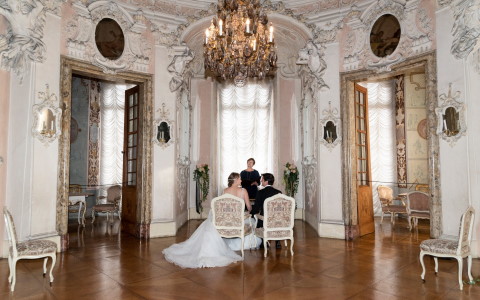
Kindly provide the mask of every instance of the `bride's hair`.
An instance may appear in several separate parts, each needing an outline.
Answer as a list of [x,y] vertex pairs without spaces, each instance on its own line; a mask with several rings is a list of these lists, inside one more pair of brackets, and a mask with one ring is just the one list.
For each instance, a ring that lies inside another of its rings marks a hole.
[[234,181],[238,178],[240,177],[239,173],[233,172],[229,175],[228,180],[228,187],[231,187],[232,186]]

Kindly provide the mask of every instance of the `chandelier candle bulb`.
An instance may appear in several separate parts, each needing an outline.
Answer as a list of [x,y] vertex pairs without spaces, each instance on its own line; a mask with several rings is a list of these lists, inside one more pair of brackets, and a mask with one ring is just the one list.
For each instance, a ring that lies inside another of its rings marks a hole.
[[223,22],[220,18],[219,23],[219,36],[223,36]]
[[246,23],[246,33],[249,34],[250,32],[250,20],[251,19],[247,18]]
[[273,43],[273,26],[274,25],[270,24],[269,31],[269,42],[272,43]]
[[209,31],[207,28],[205,31],[205,44],[208,44],[209,36]]

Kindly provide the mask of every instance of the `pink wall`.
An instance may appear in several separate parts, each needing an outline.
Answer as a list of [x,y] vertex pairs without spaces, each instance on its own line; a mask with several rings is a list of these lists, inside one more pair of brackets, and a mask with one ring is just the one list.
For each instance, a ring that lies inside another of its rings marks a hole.
[[[10,90],[9,92],[10,80],[10,73],[4,70],[0,70],[0,156],[3,160],[3,163],[0,162],[0,207],[3,208],[6,203],[6,181],[7,159],[8,131],[9,109],[9,98]],[[2,220],[0,223],[0,250],[3,249],[3,245],[4,237],[3,239],[4,229],[4,223]]]
[[278,142],[278,159],[279,167],[278,165],[279,174],[275,175],[280,178],[283,171],[283,167],[287,161],[289,162],[293,162],[292,146],[294,141],[292,131],[293,127],[292,120],[292,101],[295,101],[294,92],[295,94],[295,80],[280,79],[278,80],[279,86],[278,90],[279,94],[277,98],[279,102],[277,108],[278,106],[279,111],[277,115],[278,119],[276,120],[277,128],[276,127]]
[[217,103],[211,99],[216,99],[216,96],[212,95],[212,84],[210,80],[199,80],[197,87],[197,94],[200,100],[198,103],[200,128],[199,133],[200,134],[199,141],[200,142],[199,149],[199,158],[198,163],[206,163],[210,165],[210,166],[216,162],[211,161],[214,152],[215,146],[213,138],[215,135],[215,130],[217,129],[212,127],[212,121],[214,121],[215,116],[212,116],[213,106]]

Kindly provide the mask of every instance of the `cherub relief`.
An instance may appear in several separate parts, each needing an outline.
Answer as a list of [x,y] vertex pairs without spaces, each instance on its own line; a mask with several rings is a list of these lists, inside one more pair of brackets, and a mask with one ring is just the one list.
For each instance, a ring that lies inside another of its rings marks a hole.
[[9,70],[13,70],[21,79],[23,71],[26,69],[28,62],[42,62],[44,59],[45,45],[41,39],[43,36],[43,30],[45,23],[45,8],[40,1],[30,0],[0,0],[0,13],[8,22],[7,34],[0,35],[0,47],[1,67]]
[[181,55],[175,55],[172,61],[167,68],[168,71],[173,74],[173,78],[171,80],[169,86],[171,92],[175,91],[181,87],[184,82],[183,77],[187,64],[194,59],[194,53],[188,49]]
[[467,1],[463,0],[464,1],[459,1],[455,8],[454,16],[455,20],[452,31],[453,31],[454,40],[451,48],[451,52],[455,57],[460,59],[467,57],[469,53],[473,50],[477,43],[480,36],[480,0]]
[[324,87],[329,87],[322,78],[325,72],[327,66],[325,60],[322,58],[324,54],[322,50],[318,48],[316,44],[313,43],[313,41],[309,40],[304,48],[299,51],[299,57],[296,62],[299,65],[307,65],[310,71],[316,80],[311,80],[311,87],[316,91]]

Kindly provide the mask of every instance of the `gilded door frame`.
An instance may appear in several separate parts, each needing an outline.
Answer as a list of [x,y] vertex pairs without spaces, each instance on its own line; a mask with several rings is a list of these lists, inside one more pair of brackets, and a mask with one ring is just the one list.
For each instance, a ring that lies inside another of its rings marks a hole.
[[68,201],[70,142],[71,104],[71,91],[72,75],[76,74],[111,81],[123,81],[140,85],[140,96],[142,103],[141,111],[143,115],[139,127],[141,131],[139,142],[139,156],[142,160],[142,172],[137,175],[141,181],[137,192],[137,196],[140,201],[137,216],[137,223],[136,227],[132,233],[139,238],[149,238],[149,229],[151,221],[152,191],[152,151],[153,109],[153,98],[152,75],[133,72],[123,72],[115,74],[106,74],[99,68],[91,64],[70,58],[65,56],[61,56],[60,85],[60,92],[63,112],[62,117],[62,134],[59,140],[57,193],[56,216],[56,229],[61,238],[61,251],[68,249]]
[[430,233],[431,237],[438,238],[442,233],[442,220],[440,186],[439,149],[439,138],[436,131],[437,118],[435,112],[437,105],[437,84],[436,55],[434,51],[429,53],[409,59],[392,67],[392,71],[381,73],[377,73],[372,70],[363,70],[352,72],[340,73],[341,95],[341,100],[342,132],[343,136],[342,143],[342,181],[343,191],[342,198],[343,216],[345,223],[345,233],[346,239],[353,239],[359,236],[357,205],[356,173],[352,170],[357,170],[356,162],[355,131],[354,88],[354,83],[371,79],[380,79],[392,77],[403,74],[407,71],[416,68],[423,67],[425,71],[426,87],[426,98],[428,133],[428,150],[429,156],[428,161],[429,175],[430,173],[429,182],[432,198],[431,205]]

